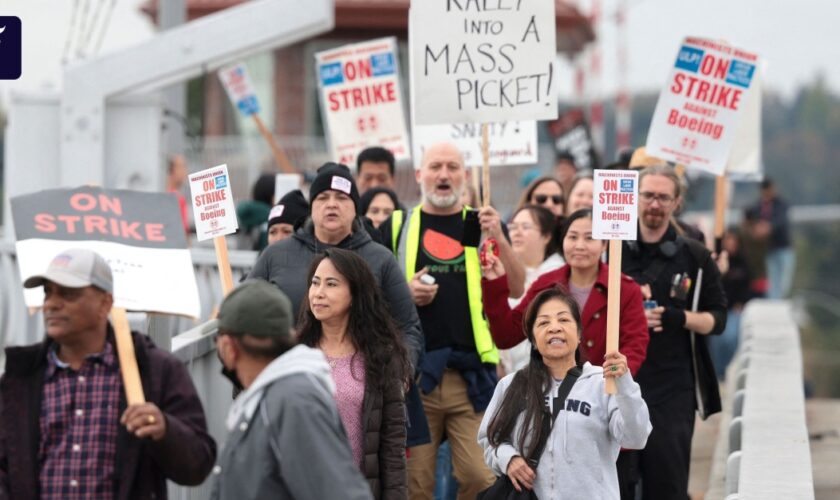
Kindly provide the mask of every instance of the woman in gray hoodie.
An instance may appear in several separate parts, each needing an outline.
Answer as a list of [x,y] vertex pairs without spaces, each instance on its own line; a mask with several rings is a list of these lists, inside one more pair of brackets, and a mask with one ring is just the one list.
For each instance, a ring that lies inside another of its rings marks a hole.
[[[651,429],[647,407],[628,369],[625,356],[616,351],[607,353],[602,368],[587,363],[578,368],[576,355],[581,333],[580,311],[573,297],[558,287],[543,291],[535,297],[525,313],[525,331],[534,348],[529,365],[500,381],[480,426],[478,440],[484,451],[485,462],[497,475],[506,474],[517,490],[533,489],[539,499],[620,499],[615,463],[620,448],[640,449],[644,447]],[[564,401],[557,397],[562,380],[579,369],[580,374]],[[617,395],[605,394],[605,377],[616,379]],[[541,436],[545,431],[542,420],[551,418],[556,414],[547,437]],[[546,439],[545,449],[539,457],[537,442]],[[559,404],[559,413],[553,411]]]

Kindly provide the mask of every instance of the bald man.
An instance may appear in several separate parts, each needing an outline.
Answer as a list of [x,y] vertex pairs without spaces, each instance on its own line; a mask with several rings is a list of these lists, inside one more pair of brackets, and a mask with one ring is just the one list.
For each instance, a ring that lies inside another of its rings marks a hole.
[[[410,499],[431,499],[434,489],[437,449],[445,433],[451,445],[454,474],[459,484],[459,499],[474,499],[478,492],[492,484],[494,477],[484,463],[482,451],[476,440],[479,424],[491,397],[497,380],[495,370],[499,355],[482,312],[478,250],[474,247],[464,247],[461,242],[466,209],[461,201],[467,177],[462,153],[451,143],[439,143],[426,150],[416,176],[422,195],[421,204],[405,212],[397,211],[381,227],[384,239],[393,249],[405,275],[425,333],[426,354],[420,368],[420,396],[423,410],[416,408],[420,418],[425,414],[428,424],[427,444],[411,446],[423,440],[412,439],[411,431],[419,427],[416,418],[411,418],[408,466]],[[481,213],[489,234],[504,240],[498,216],[491,207]]]

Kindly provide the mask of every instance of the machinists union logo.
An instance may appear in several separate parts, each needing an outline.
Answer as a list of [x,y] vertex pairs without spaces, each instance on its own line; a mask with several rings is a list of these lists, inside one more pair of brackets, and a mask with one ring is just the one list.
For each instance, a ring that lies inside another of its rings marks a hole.
[[22,66],[21,37],[21,22],[19,18],[14,16],[0,16],[0,80],[13,80],[17,79],[21,76]]

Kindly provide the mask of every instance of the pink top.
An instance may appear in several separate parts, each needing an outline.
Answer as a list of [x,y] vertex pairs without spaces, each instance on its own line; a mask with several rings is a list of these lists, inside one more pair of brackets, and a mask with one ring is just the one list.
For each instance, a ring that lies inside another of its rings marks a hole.
[[364,356],[360,353],[339,358],[326,357],[331,367],[333,379],[336,385],[336,403],[343,424],[345,428],[356,464],[361,468],[363,463],[364,453],[364,446],[363,407],[365,388],[365,373]]

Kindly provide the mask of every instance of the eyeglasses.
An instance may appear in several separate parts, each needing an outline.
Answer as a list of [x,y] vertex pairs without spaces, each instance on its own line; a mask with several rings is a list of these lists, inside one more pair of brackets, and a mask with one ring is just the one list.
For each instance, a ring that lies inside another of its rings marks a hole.
[[527,231],[535,228],[534,224],[526,223],[508,223],[507,226],[508,231],[511,232],[519,230],[523,231]]
[[639,195],[642,200],[647,203],[651,203],[655,201],[659,202],[661,206],[667,206],[671,204],[675,201],[675,197],[665,194],[660,194],[644,191],[646,192],[640,192]]
[[537,204],[542,205],[546,203],[550,198],[554,205],[561,205],[564,201],[564,197],[561,195],[544,195],[540,194],[533,197]]

